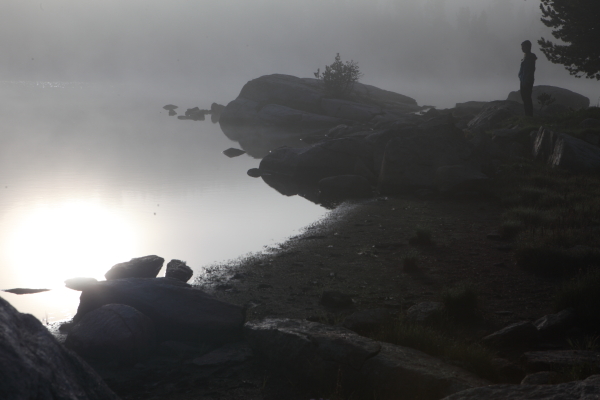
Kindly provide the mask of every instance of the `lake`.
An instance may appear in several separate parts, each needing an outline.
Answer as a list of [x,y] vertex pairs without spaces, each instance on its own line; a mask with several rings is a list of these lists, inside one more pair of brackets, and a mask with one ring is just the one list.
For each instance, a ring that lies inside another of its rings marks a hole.
[[206,266],[234,259],[284,240],[325,215],[327,210],[302,198],[282,196],[259,179],[247,177],[247,169],[258,167],[260,160],[244,155],[231,159],[222,154],[224,149],[240,146],[223,135],[219,125],[206,121],[178,120],[161,107],[176,103],[180,116],[188,107],[210,108],[213,99],[167,92],[161,89],[69,82],[0,82],[3,95],[0,102],[0,288],[49,288],[49,292],[28,295],[0,294],[21,312],[31,313],[41,320],[50,322],[72,318],[78,305],[79,292],[64,288],[64,279],[81,276],[100,279],[111,266],[134,257],[155,254],[165,258],[165,264],[172,259],[185,260],[198,277]]

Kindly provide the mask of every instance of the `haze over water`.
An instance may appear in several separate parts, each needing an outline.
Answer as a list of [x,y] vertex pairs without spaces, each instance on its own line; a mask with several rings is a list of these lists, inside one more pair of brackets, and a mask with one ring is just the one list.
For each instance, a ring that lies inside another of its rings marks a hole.
[[[5,0],[0,5],[0,191],[0,289],[15,287],[60,287],[64,279],[76,276],[101,277],[112,264],[147,254],[186,260],[199,274],[206,265],[231,259],[283,239],[324,215],[325,210],[303,199],[282,197],[259,180],[246,177],[246,170],[258,166],[259,161],[246,156],[228,160],[220,151],[236,146],[211,121],[195,122],[168,117],[162,106],[169,103],[180,105],[180,112],[189,107],[209,108],[212,102],[224,104],[234,99],[247,81],[265,74],[278,73],[307,77],[332,62],[335,54],[357,61],[364,75],[362,82],[411,96],[420,103],[445,108],[464,101],[505,99],[510,91],[518,89],[517,72],[522,55],[519,43],[530,38],[539,57],[535,83],[565,87],[588,96],[594,105],[600,96],[600,83],[571,77],[563,67],[550,64],[534,44],[540,36],[552,37],[539,20],[539,1],[505,0],[324,0],[224,0],[217,2],[130,0],[81,1],[77,0],[19,1]],[[78,292],[58,288],[48,293],[25,296],[1,294],[19,309],[50,320],[69,318],[78,304]]]

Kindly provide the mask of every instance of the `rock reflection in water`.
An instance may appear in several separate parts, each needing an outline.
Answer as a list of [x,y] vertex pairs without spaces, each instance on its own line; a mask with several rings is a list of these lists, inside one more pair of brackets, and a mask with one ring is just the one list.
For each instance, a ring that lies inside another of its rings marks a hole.
[[311,132],[304,130],[300,131],[278,127],[270,126],[251,126],[220,123],[221,129],[227,138],[233,141],[239,142],[241,148],[249,154],[252,158],[260,159],[267,155],[270,151],[283,146],[294,147],[305,147],[309,145],[304,139],[308,137],[312,138],[316,135],[320,135],[324,136],[326,132],[317,131]]

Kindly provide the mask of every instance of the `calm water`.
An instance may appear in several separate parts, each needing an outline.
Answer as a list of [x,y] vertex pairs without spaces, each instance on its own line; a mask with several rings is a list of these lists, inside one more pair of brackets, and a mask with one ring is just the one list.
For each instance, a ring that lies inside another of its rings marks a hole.
[[67,278],[85,276],[103,279],[103,274],[115,263],[150,254],[185,260],[199,275],[209,264],[233,259],[284,239],[325,214],[324,209],[299,197],[283,197],[260,180],[247,177],[246,170],[258,166],[260,160],[244,155],[230,160],[220,152],[230,147],[240,147],[222,133],[218,124],[180,120],[168,116],[162,106],[169,103],[178,104],[180,113],[191,107],[209,108],[213,99],[198,96],[183,98],[161,91],[127,89],[123,87],[69,83],[0,82],[3,96],[0,101],[0,288],[50,288],[50,292],[19,296],[4,292],[0,294],[18,309],[50,322],[71,317],[77,308],[79,293],[65,288],[63,282]]

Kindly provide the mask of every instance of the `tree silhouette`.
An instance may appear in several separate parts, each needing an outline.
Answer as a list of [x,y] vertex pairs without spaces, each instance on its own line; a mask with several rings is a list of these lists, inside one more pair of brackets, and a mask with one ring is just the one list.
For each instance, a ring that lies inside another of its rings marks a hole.
[[590,79],[595,78],[600,81],[600,0],[541,0],[542,21],[546,26],[553,28],[552,35],[566,44],[556,44],[543,38],[538,41],[541,50],[552,63],[564,65],[570,74],[579,78],[583,76]]

